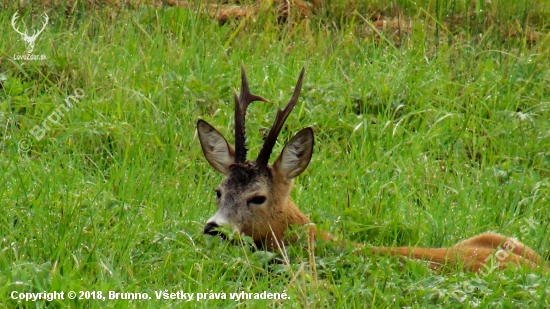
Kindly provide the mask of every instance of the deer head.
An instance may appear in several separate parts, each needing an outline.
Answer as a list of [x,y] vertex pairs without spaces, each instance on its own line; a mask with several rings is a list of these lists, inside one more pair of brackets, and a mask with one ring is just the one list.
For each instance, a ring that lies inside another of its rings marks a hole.
[[298,101],[305,69],[302,69],[292,97],[284,109],[279,109],[274,123],[256,160],[251,162],[246,159],[247,153],[245,142],[245,116],[248,105],[255,101],[268,101],[263,98],[250,93],[244,67],[241,67],[242,83],[241,92],[239,96],[234,92],[235,108],[235,149],[230,145],[220,132],[203,120],[199,120],[197,126],[198,135],[203,152],[209,164],[226,177],[215,190],[217,211],[207,222],[204,229],[204,234],[219,235],[217,228],[225,224],[235,231],[252,238],[257,246],[269,249],[279,246],[284,232],[289,225],[302,225],[310,222],[296,207],[289,197],[293,179],[302,173],[309,163],[313,152],[314,138],[312,129],[308,127],[300,131],[287,143],[279,156],[272,165],[268,163],[271,153],[284,123]]
[[32,35],[27,34],[26,24],[22,21],[24,27],[24,31],[20,31],[16,25],[16,22],[19,16],[18,12],[15,12],[12,18],[11,23],[14,30],[21,35],[26,45],[26,51],[29,55],[33,51],[35,42],[38,36],[45,28],[48,23],[49,19],[48,15],[45,12],[43,15],[44,21],[43,25],[41,29],[37,31],[35,30]]

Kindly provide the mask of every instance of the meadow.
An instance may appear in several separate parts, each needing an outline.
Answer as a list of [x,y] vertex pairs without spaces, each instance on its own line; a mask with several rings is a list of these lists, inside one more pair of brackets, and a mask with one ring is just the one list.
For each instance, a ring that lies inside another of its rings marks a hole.
[[[518,238],[549,260],[550,244],[550,0],[522,1],[365,1],[351,4],[341,0],[325,1],[325,6],[308,18],[280,19],[274,10],[223,23],[197,12],[201,7],[106,6],[18,6],[17,2],[0,4],[0,180],[0,308],[176,308],[180,307],[397,308],[550,308],[550,276],[524,268],[490,269],[481,274],[463,272],[458,265],[432,272],[423,262],[359,253],[340,244],[320,242],[312,249],[304,241],[281,252],[253,251],[246,242],[238,246],[202,234],[205,222],[216,212],[214,189],[223,178],[204,159],[196,133],[197,119],[207,120],[233,144],[233,90],[240,87],[240,64],[245,63],[252,92],[270,100],[253,104],[247,111],[248,153],[255,158],[279,108],[289,100],[301,67],[307,68],[301,99],[282,130],[272,160],[295,133],[309,125],[315,131],[315,150],[309,167],[295,182],[292,198],[317,226],[343,240],[373,245],[441,247],[485,231],[494,231]],[[26,45],[10,24],[17,9],[28,28],[41,26],[41,14],[47,12],[50,22],[37,39],[32,54],[46,56],[41,60],[22,60]],[[46,292],[77,292],[77,299],[25,301],[12,298],[14,294]],[[107,299],[111,290],[118,297],[148,295],[150,300]],[[265,292],[282,294],[284,299],[266,299]],[[165,291],[180,299],[156,299]],[[193,293],[193,299],[182,299],[183,293]]]

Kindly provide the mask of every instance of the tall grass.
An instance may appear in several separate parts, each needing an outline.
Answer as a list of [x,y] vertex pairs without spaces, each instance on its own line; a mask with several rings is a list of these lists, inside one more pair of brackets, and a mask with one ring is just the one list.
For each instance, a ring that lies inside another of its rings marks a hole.
[[[270,103],[250,106],[247,121],[248,145],[252,156],[258,153],[264,133],[274,120],[275,110],[289,99],[300,68],[306,66],[306,80],[299,105],[287,121],[274,152],[278,154],[285,142],[302,127],[313,126],[316,140],[314,157],[305,173],[296,180],[292,199],[318,226],[340,238],[375,245],[447,246],[488,229],[515,236],[547,257],[549,252],[550,146],[550,67],[548,25],[542,16],[548,13],[548,2],[496,1],[490,3],[454,1],[366,1],[347,11],[343,1],[328,1],[319,16],[287,26],[277,23],[277,16],[268,14],[221,25],[207,16],[182,8],[101,8],[78,7],[68,12],[62,7],[49,10],[51,22],[37,41],[34,53],[48,56],[45,61],[14,61],[12,55],[24,53],[25,45],[9,25],[15,6],[8,3],[0,14],[0,118],[2,143],[0,196],[4,212],[0,219],[0,305],[6,308],[49,307],[209,307],[213,306],[358,307],[394,308],[549,307],[549,277],[525,269],[497,270],[478,277],[450,267],[442,272],[431,272],[423,263],[380,256],[358,255],[340,245],[319,243],[312,261],[305,243],[287,248],[287,261],[278,253],[256,252],[201,235],[204,223],[215,211],[213,190],[222,178],[204,160],[195,132],[196,120],[205,119],[232,141],[232,89],[239,86],[239,65],[245,63],[252,91],[270,99]],[[199,293],[267,292],[288,293],[288,300],[214,300],[187,302],[183,300],[76,300],[21,302],[11,299],[11,292],[86,291],[145,292],[155,299],[155,291]],[[411,29],[396,36],[390,31],[373,31],[372,12],[412,19]],[[79,87],[85,92],[56,124],[47,119]],[[40,141],[33,136],[32,129],[45,121],[51,128]],[[540,34],[535,41],[527,39],[527,26]],[[516,36],[500,31],[518,26]],[[30,27],[33,14],[21,14]],[[455,13],[457,22],[451,30],[449,20]],[[454,295],[467,295],[460,303]]]

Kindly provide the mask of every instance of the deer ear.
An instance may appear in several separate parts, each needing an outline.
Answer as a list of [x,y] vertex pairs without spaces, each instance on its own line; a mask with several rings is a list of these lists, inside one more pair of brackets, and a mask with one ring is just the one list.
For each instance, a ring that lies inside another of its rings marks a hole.
[[221,173],[225,175],[229,174],[229,166],[234,163],[234,156],[235,152],[234,149],[216,129],[206,122],[200,119],[197,124],[197,128],[199,139],[204,155],[211,166]]
[[284,177],[289,180],[293,179],[302,173],[307,167],[311,159],[313,153],[314,139],[313,130],[309,127],[304,129],[303,129],[294,136],[285,146],[281,154],[275,162],[274,165],[274,169]]

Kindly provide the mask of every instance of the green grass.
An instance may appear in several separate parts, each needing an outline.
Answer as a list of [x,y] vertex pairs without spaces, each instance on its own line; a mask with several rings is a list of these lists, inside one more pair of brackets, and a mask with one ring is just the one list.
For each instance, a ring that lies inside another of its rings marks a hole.
[[[112,10],[108,8],[65,13],[60,9],[50,10],[50,24],[38,39],[33,53],[48,56],[45,61],[13,61],[14,55],[24,53],[25,45],[9,25],[14,9],[0,11],[0,136],[2,140],[0,185],[0,308],[238,307],[267,306],[301,307],[432,308],[549,308],[550,278],[526,269],[495,270],[486,276],[462,272],[452,267],[442,272],[429,271],[424,263],[380,256],[358,255],[336,244],[319,243],[313,261],[304,242],[288,248],[288,262],[270,263],[276,256],[202,236],[204,222],[215,212],[214,187],[223,179],[205,161],[194,130],[198,118],[207,120],[232,142],[233,104],[231,90],[240,86],[239,65],[245,63],[252,91],[269,99],[271,103],[256,103],[249,109],[247,125],[249,152],[254,157],[260,149],[263,133],[274,120],[276,108],[288,101],[301,66],[306,66],[306,79],[300,102],[287,121],[274,152],[274,158],[293,134],[307,125],[315,128],[315,154],[306,172],[296,180],[292,199],[318,226],[340,238],[375,245],[447,246],[488,229],[517,237],[546,257],[550,254],[550,36],[542,15],[549,13],[547,0],[515,11],[507,1],[491,4],[487,11],[504,17],[501,23],[457,24],[452,30],[435,27],[446,22],[442,12],[450,8],[467,12],[461,1],[437,2],[380,2],[382,12],[406,14],[414,20],[412,31],[396,38],[390,33],[372,33],[368,11],[344,12],[344,2],[336,2],[319,17],[290,26],[276,24],[277,16],[265,15],[253,20],[220,25],[215,21],[181,8]],[[202,293],[288,293],[288,300],[214,300],[187,302],[183,300],[78,300],[21,302],[11,299],[11,292],[86,291],[145,292],[155,299],[155,291]],[[79,87],[85,92],[55,125],[46,119]],[[528,25],[542,34],[535,43],[523,35],[504,37],[499,27]],[[51,128],[40,141],[33,138],[33,128],[45,122]],[[461,304],[452,295],[467,296]]]

